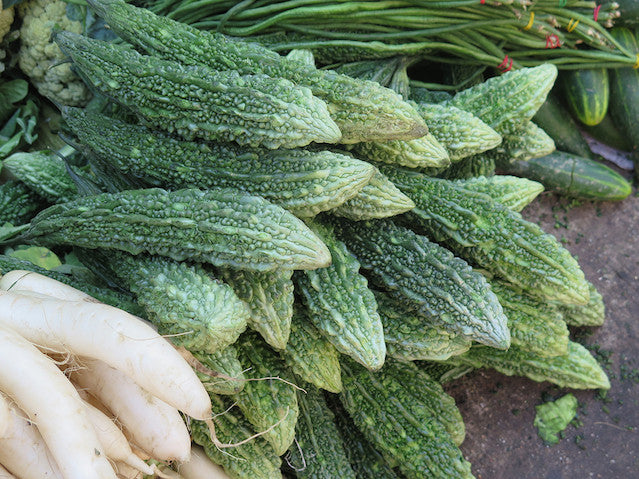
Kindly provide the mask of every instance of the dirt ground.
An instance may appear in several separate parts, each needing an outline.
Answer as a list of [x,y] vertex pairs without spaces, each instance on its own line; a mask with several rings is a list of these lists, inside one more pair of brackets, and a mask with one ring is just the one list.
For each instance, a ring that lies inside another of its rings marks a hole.
[[[575,206],[548,193],[526,209],[522,214],[559,238],[578,259],[586,276],[602,293],[607,309],[606,323],[602,327],[573,329],[571,337],[580,336],[580,342],[590,345],[596,350],[611,380],[611,389],[604,398],[596,391],[572,391],[556,387],[549,383],[537,383],[524,378],[508,377],[492,371],[478,371],[450,383],[446,388],[456,399],[467,426],[467,435],[462,449],[476,477],[482,479],[552,479],[593,478],[622,479],[639,478],[639,198],[634,191],[632,196],[620,203],[601,203],[585,202]],[[559,397],[568,392],[573,392],[579,401],[578,426],[571,425],[566,429],[564,438],[555,446],[545,446],[533,425],[536,405]]]

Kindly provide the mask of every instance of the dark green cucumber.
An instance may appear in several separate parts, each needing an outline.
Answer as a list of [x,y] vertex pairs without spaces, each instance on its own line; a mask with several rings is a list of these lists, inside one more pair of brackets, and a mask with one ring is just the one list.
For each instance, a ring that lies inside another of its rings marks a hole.
[[542,183],[547,190],[571,197],[602,201],[623,200],[631,193],[631,185],[625,178],[610,168],[594,160],[559,151],[555,151],[549,155],[525,161],[520,161],[501,165],[501,169],[506,173],[524,177]]
[[[629,68],[619,68],[611,71],[611,92],[610,111],[612,119],[619,128],[621,134],[629,139],[632,144],[631,149],[636,155],[639,145],[639,128],[638,124],[639,114],[639,69]],[[623,46],[632,52],[639,53],[639,45],[632,32],[627,28],[616,27],[611,30],[611,35]],[[635,174],[639,174],[639,163],[635,157]]]
[[[609,105],[609,111],[601,122],[597,125],[583,127],[584,131],[597,140],[607,145],[622,151],[631,151],[633,147],[632,141],[620,131],[619,127],[614,122],[610,111],[614,108]],[[611,97],[611,103],[613,100]]]
[[592,158],[593,154],[578,128],[577,124],[568,111],[560,102],[553,90],[535,116],[532,120],[545,131],[554,141],[557,149],[575,154],[583,157]]
[[570,110],[576,117],[579,121],[586,125],[595,125],[602,121],[608,109],[610,95],[608,70],[601,68],[593,68],[589,69],[569,70],[562,71],[560,78],[564,98]]

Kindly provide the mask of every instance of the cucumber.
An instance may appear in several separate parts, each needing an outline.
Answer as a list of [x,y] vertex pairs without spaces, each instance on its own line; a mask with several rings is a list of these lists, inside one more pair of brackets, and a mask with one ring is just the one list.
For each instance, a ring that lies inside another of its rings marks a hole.
[[[631,68],[622,68],[611,71],[611,94],[610,111],[612,119],[619,128],[621,134],[629,139],[632,144],[631,149],[635,154],[635,175],[639,170],[636,155],[639,144],[639,128],[636,123],[639,116],[639,70]],[[639,52],[639,47],[635,37],[629,29],[619,27],[611,29],[611,35],[626,48],[632,52]]]
[[568,111],[560,102],[556,95],[552,91],[533,119],[533,121],[539,126],[554,140],[557,149],[575,154],[587,158],[593,158],[593,154],[578,128],[577,124]]
[[[632,142],[628,137],[623,134],[612,118],[611,113],[613,106],[609,104],[609,110],[605,117],[598,125],[590,126],[584,125],[583,130],[597,140],[607,145],[622,151],[631,151],[633,146]],[[613,102],[613,98],[611,96],[611,103]]]
[[582,123],[586,125],[595,125],[602,121],[608,109],[610,93],[609,85],[608,70],[601,68],[594,68],[590,69],[572,70],[562,71],[560,78],[560,82],[565,100],[572,114]]
[[610,168],[596,161],[560,151],[556,151],[544,157],[502,165],[502,168],[506,173],[524,177],[542,183],[547,190],[556,192],[566,196],[585,199],[605,201],[624,200],[631,192],[631,184],[619,174]]

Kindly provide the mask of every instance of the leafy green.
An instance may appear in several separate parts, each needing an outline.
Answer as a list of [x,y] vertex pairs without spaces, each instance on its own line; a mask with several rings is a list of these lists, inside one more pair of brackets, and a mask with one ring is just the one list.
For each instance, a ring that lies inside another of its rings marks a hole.
[[[26,103],[17,108],[10,117],[8,121],[0,128],[0,160],[6,157],[25,143],[30,144],[34,143],[37,138],[36,128],[39,109],[35,102],[29,99]],[[0,94],[0,106],[4,102]],[[0,112],[0,117],[2,116],[2,112]]]
[[14,104],[19,102],[25,98],[28,92],[28,83],[24,80],[18,79],[8,81],[0,82],[0,121],[3,121],[10,117],[14,109]]
[[7,253],[9,256],[28,261],[47,270],[51,270],[62,265],[62,263],[56,254],[44,247],[32,246],[15,249]]
[[548,402],[536,407],[537,413],[534,422],[535,427],[537,427],[539,436],[548,444],[557,444],[559,441],[559,433],[564,430],[576,415],[578,403],[576,398],[571,394],[567,394],[553,402]]

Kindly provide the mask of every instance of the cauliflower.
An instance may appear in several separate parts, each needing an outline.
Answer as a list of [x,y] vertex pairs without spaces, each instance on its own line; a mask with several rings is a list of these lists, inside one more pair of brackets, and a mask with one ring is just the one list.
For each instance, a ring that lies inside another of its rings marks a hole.
[[[12,23],[14,19],[14,10],[12,6],[6,9],[2,9],[2,3],[0,0],[0,42],[1,44],[4,38],[10,30]],[[6,53],[0,45],[0,74],[4,69],[4,65],[2,61],[5,57]]]
[[66,58],[57,45],[52,41],[51,36],[54,26],[58,29],[82,34],[83,27],[80,22],[70,20],[66,15],[67,3],[61,0],[30,0],[18,6],[18,12],[23,21],[20,31],[21,47],[18,56],[19,67],[31,80],[40,94],[62,105],[82,106],[88,102],[91,97],[91,93],[81,79],[71,71],[69,63],[57,64]]

